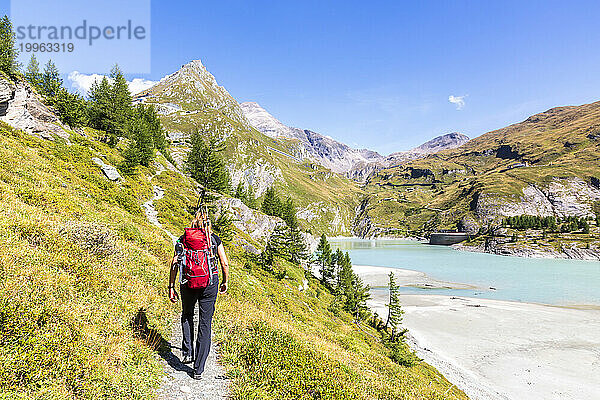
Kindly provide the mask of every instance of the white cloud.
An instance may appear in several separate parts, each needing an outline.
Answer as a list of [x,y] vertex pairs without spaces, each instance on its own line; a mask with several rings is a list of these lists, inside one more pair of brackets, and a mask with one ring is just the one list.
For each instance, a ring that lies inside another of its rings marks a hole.
[[[68,74],[68,79],[71,83],[72,88],[79,92],[82,96],[87,96],[91,87],[95,81],[100,81],[103,77],[103,75],[95,74],[86,75],[76,71],[74,71]],[[135,94],[147,89],[157,83],[156,81],[147,80],[142,78],[135,78],[132,80],[127,82],[129,88],[132,94]]]
[[135,78],[131,81],[127,82],[130,90],[132,94],[136,94],[151,87],[158,82],[154,81],[148,80],[141,78]]
[[457,110],[461,110],[464,108],[465,104],[465,100],[464,100],[467,95],[462,96],[458,96],[450,95],[448,99],[449,102],[455,104]]
[[68,75],[68,79],[71,83],[72,88],[79,92],[81,95],[86,96],[93,83],[97,80],[101,80],[103,76],[102,75],[94,74],[89,75],[83,74],[77,71],[73,71]]

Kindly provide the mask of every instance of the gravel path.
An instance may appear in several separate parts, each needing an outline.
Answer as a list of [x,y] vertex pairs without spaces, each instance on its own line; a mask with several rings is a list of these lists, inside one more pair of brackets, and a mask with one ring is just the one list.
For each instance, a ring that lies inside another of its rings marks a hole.
[[[173,326],[171,341],[167,342],[169,350],[161,355],[165,374],[162,385],[158,391],[158,399],[165,400],[212,400],[227,399],[229,390],[224,368],[218,363],[218,351],[213,341],[201,380],[192,379],[193,371],[190,365],[183,364],[180,359],[181,353],[182,332],[180,320],[176,317]],[[164,195],[164,191],[160,186],[153,186],[154,198],[142,204],[149,222],[165,231],[174,242],[178,239],[160,224],[157,217],[158,213],[154,206],[154,201],[161,199]],[[194,343],[198,324],[198,316],[197,313],[194,317]],[[150,179],[166,170],[159,165],[156,172]]]
[[[218,361],[218,350],[213,341],[211,348],[201,380],[196,380],[191,377],[192,371],[191,364],[186,365],[181,363],[180,359],[181,355],[181,348],[182,334],[180,321],[178,319],[174,324],[173,334],[169,344],[170,350],[162,355],[165,374],[163,378],[163,383],[158,393],[158,398],[162,400],[215,400],[228,398],[228,380],[225,375],[225,371]],[[194,316],[194,326],[197,327],[197,315]]]

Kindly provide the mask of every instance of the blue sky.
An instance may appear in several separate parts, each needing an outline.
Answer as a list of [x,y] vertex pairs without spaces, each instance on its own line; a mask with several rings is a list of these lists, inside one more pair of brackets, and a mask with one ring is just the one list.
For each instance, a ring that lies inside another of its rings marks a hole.
[[[599,2],[529,1],[277,1],[246,1],[190,2],[151,2],[151,74],[134,76],[156,81],[190,60],[200,58],[204,64],[238,101],[256,101],[284,123],[326,134],[355,147],[367,147],[385,154],[413,147],[437,135],[458,131],[473,137],[524,119],[528,116],[555,106],[585,103],[600,100]],[[449,102],[449,96],[455,96],[455,103]]]

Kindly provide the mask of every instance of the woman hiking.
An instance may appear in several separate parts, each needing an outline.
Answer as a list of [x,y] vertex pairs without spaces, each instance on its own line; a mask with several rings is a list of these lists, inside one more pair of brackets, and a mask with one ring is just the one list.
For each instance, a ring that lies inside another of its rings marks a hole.
[[[190,228],[186,228],[184,233],[176,243],[174,256],[171,264],[168,289],[169,298],[173,303],[177,302],[179,296],[175,290],[175,280],[179,268],[180,271],[180,288],[182,304],[182,311],[181,320],[183,336],[182,347],[182,362],[187,364],[193,362],[193,379],[200,379],[210,350],[211,338],[211,323],[215,308],[217,293],[226,293],[229,272],[228,261],[221,239],[212,232],[207,210],[203,207],[196,212]],[[198,331],[195,347],[192,341],[194,330],[193,316],[196,302],[199,306]],[[219,285],[218,267],[217,263],[221,265],[222,279]]]

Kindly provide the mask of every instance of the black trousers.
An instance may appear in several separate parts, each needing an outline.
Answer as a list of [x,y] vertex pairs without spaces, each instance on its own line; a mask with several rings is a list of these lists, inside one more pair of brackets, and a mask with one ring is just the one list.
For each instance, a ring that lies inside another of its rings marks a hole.
[[[181,319],[183,335],[182,348],[183,357],[191,356],[194,361],[194,374],[203,374],[206,361],[209,354],[211,342],[211,329],[212,319],[215,309],[215,303],[218,291],[219,282],[217,274],[213,278],[213,283],[207,287],[202,289],[190,289],[185,285],[181,285],[180,289],[182,302],[182,314]],[[196,302],[199,306],[198,331],[195,347],[191,340],[194,332],[194,321],[193,319]]]

